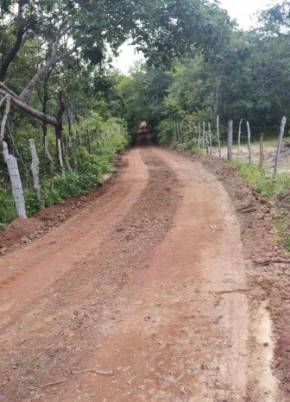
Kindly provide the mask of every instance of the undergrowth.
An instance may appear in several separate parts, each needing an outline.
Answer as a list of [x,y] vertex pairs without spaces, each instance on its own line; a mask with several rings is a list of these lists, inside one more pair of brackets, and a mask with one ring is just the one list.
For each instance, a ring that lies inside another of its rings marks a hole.
[[230,164],[239,171],[246,182],[248,184],[257,191],[257,192],[271,201],[275,199],[279,195],[290,189],[290,174],[283,174],[277,175],[276,179],[273,179],[269,171],[265,168],[260,168],[254,164],[250,165],[245,162],[238,161],[234,161]]
[[[105,121],[96,113],[92,113],[91,115],[79,123],[79,130],[89,135],[90,140],[88,144],[74,146],[68,157],[69,167],[67,165],[64,177],[60,170],[56,171],[53,177],[47,172],[42,172],[40,179],[42,199],[42,203],[45,208],[61,202],[68,198],[75,197],[85,194],[94,188],[102,184],[104,174],[113,172],[115,168],[114,162],[116,154],[126,147],[128,140],[126,126],[122,120],[111,118]],[[0,181],[0,228],[5,226],[14,220],[17,216],[9,181],[4,182]],[[30,216],[38,212],[41,206],[30,178],[23,185],[27,216]]]

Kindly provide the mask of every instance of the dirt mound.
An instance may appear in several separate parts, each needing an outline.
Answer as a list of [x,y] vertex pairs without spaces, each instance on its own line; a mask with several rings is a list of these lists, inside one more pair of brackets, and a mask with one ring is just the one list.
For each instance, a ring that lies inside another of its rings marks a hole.
[[33,218],[27,219],[21,218],[17,218],[1,232],[0,247],[0,251],[4,252],[9,247],[17,243],[26,243],[35,238],[36,233],[43,233],[44,224],[37,219]]

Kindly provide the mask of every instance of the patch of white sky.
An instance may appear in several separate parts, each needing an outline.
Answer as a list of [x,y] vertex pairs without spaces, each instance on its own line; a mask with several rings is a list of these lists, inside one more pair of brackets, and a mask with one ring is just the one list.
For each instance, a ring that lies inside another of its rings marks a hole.
[[[262,10],[266,9],[272,6],[281,2],[283,0],[219,0],[220,7],[227,10],[231,18],[235,19],[241,29],[247,30],[253,27],[257,24],[257,13]],[[121,46],[119,56],[115,59],[114,64],[115,68],[116,68],[123,73],[127,74],[132,67],[139,61],[143,60],[142,54],[138,54],[134,47],[129,45],[130,44],[126,43]]]

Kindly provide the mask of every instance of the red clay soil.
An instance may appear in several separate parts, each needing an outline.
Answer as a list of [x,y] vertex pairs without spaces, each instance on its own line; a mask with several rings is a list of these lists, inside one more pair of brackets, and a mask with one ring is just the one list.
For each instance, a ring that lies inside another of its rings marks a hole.
[[197,160],[156,148],[132,149],[124,158],[124,163],[119,172],[104,188],[78,200],[72,200],[42,212],[32,219],[12,225],[1,239],[5,254],[0,260],[0,365],[1,373],[0,400],[11,401],[173,401],[256,402],[289,400],[289,345],[289,269],[281,264],[260,265],[267,260],[285,256],[279,246],[274,244],[270,207],[245,185],[239,175],[222,160],[206,158]]

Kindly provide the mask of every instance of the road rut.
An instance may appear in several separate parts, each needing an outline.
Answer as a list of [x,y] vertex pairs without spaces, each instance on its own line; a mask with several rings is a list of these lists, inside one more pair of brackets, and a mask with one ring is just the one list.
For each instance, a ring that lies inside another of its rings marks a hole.
[[269,399],[275,401],[275,385],[270,389],[259,383],[253,400],[248,385],[249,376],[253,374],[248,352],[249,313],[245,269],[239,224],[230,198],[221,184],[197,162],[158,148],[132,149],[127,155],[128,165],[115,185],[94,203],[57,229],[23,249],[8,255],[0,261],[1,379],[0,398],[6,401],[176,401],[264,401],[266,391]]

